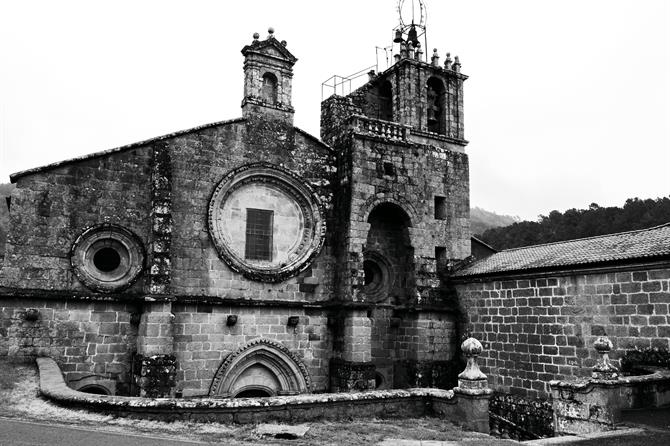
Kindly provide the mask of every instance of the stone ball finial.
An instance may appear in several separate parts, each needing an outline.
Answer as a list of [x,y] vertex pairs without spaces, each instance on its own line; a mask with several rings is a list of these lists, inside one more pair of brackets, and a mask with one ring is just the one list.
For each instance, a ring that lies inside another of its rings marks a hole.
[[287,41],[285,40],[283,40],[280,42],[282,46],[286,47],[287,45]]
[[256,40],[258,40],[260,36],[261,35],[257,32],[256,31],[253,35],[253,39]]
[[273,27],[269,27],[268,29],[268,33],[272,36],[273,35],[275,31]]
[[601,357],[597,364],[593,367],[592,378],[604,380],[617,380],[619,376],[619,370],[614,365],[610,363],[609,354],[613,347],[613,343],[606,336],[601,336],[593,344],[595,349]]
[[609,338],[604,336],[602,336],[597,339],[596,340],[593,345],[596,351],[597,351],[602,354],[603,353],[608,353],[612,350],[613,346],[613,344]]
[[436,56],[438,56],[438,49],[436,48],[433,49],[433,54]]
[[461,349],[466,356],[473,356],[481,354],[483,347],[481,343],[476,339],[472,337],[468,337],[461,345]]

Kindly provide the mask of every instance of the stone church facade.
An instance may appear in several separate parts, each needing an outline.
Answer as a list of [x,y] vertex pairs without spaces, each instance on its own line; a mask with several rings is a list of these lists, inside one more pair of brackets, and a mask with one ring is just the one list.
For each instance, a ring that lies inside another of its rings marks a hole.
[[460,366],[455,296],[441,271],[470,255],[468,168],[463,127],[463,76],[458,63],[425,63],[406,46],[394,65],[346,97],[334,96],[323,102],[321,140],[294,126],[291,93],[293,67],[297,60],[273,33],[244,47],[244,87],[241,118],[211,124],[11,175],[16,188],[11,197],[10,228],[0,275],[0,354],[18,358],[55,357],[71,387],[88,391],[131,395],[239,397],[422,386],[452,387]]

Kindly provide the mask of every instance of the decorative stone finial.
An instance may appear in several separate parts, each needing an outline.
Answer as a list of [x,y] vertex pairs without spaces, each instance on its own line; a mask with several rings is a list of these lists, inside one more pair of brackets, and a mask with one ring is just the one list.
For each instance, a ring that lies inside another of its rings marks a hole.
[[408,43],[404,42],[400,44],[401,53],[400,51],[401,58],[407,58],[409,54],[409,47]]
[[452,60],[450,54],[451,53],[447,53],[444,67],[445,69],[450,70],[452,69]]
[[422,60],[424,52],[421,46],[420,42],[417,42],[416,50],[415,55],[415,59],[418,60]]
[[433,50],[433,54],[431,58],[431,62],[433,66],[439,66],[439,57],[437,48],[434,48]]
[[609,362],[609,352],[612,350],[613,346],[612,342],[606,336],[601,336],[593,344],[595,349],[602,357],[594,367],[592,374],[592,378],[606,380],[617,380],[619,376],[619,370]]
[[453,66],[453,71],[458,72],[460,72],[461,64],[458,56],[455,56]]
[[260,37],[259,33],[255,32],[253,35],[253,38],[254,42],[258,41],[259,37]]
[[489,388],[486,375],[481,372],[477,363],[477,358],[483,349],[482,344],[475,338],[469,336],[461,345],[461,349],[468,360],[464,371],[458,375],[458,388],[461,393],[477,393]]
[[287,41],[285,40],[283,40],[280,42],[282,46],[286,47],[287,45]]
[[273,27],[269,27],[268,30],[269,36],[268,34],[268,39],[273,38],[274,38],[274,33],[275,31]]
[[396,54],[393,56],[394,58],[395,63],[399,62],[401,59],[401,58],[400,54]]

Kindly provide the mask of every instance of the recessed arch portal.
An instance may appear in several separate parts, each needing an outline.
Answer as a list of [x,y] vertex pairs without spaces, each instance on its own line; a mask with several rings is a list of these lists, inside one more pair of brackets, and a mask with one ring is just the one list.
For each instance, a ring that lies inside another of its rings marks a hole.
[[365,281],[363,291],[367,299],[377,302],[387,301],[396,304],[402,303],[414,294],[414,251],[408,229],[411,225],[411,220],[407,212],[397,204],[392,202],[383,202],[376,205],[368,214],[367,221],[369,225],[363,257],[363,265]]
[[259,338],[248,343],[236,351],[227,356],[219,367],[210,387],[209,396],[234,397],[269,396],[308,393],[310,389],[310,379],[306,367],[298,357],[280,343],[269,339]]

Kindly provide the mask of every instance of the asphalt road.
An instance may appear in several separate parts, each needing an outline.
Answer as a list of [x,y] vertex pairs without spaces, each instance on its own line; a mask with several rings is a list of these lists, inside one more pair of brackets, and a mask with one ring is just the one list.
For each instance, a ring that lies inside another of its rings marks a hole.
[[195,441],[180,441],[164,437],[137,435],[107,432],[60,425],[15,420],[15,419],[0,418],[0,446],[49,446],[53,445],[82,446],[139,446],[191,446],[209,444]]

